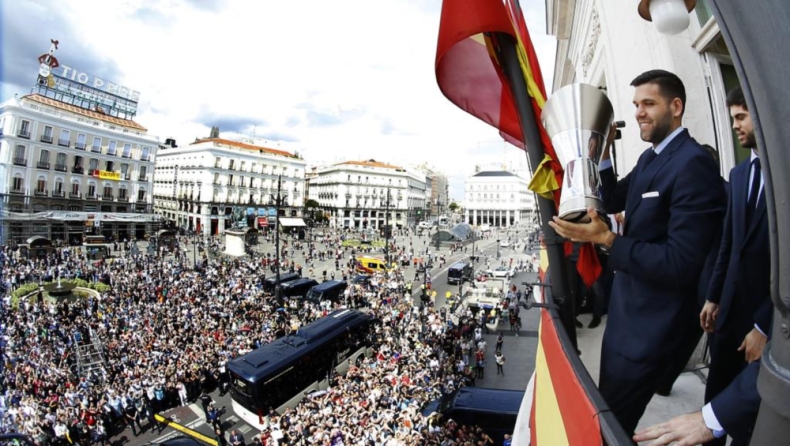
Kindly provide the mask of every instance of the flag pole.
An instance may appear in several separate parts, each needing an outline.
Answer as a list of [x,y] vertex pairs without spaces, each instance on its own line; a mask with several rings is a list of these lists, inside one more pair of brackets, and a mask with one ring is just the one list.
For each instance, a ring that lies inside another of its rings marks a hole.
[[[564,251],[565,239],[558,235],[548,223],[556,214],[556,205],[553,201],[536,194],[538,199],[538,208],[550,266],[549,271],[552,287],[552,298],[559,307],[560,319],[572,343],[573,347],[577,349],[575,302],[570,286],[569,266]],[[545,152],[537,125],[537,118],[534,112],[517,56],[516,44],[511,36],[500,33],[496,35],[498,44],[497,55],[503,67],[517,109],[528,161],[533,175],[544,157]]]

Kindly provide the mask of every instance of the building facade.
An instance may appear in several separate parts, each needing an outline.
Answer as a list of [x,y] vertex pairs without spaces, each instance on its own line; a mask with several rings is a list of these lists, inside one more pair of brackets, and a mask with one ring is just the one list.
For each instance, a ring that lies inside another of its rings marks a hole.
[[216,137],[197,140],[188,146],[180,147],[175,144],[165,145],[157,160],[154,181],[155,211],[175,224],[179,228],[196,231],[205,235],[217,235],[229,228],[234,219],[241,219],[250,227],[263,229],[275,224],[278,179],[280,183],[279,194],[281,198],[280,216],[301,216],[304,201],[306,162],[295,154],[287,151],[265,147],[258,141],[235,141]]
[[379,229],[386,225],[388,210],[390,226],[397,227],[411,226],[423,218],[426,206],[426,180],[425,175],[396,166],[373,160],[365,161],[350,161],[317,168],[314,177],[310,178],[309,198],[318,202],[319,206],[329,220],[331,227],[360,229],[367,228]]
[[620,0],[546,0],[547,32],[557,38],[556,60],[553,81],[554,90],[576,81],[598,86],[607,93],[613,105],[616,120],[624,120],[628,126],[622,130],[623,139],[616,144],[615,166],[620,176],[624,176],[635,166],[639,156],[649,144],[641,141],[635,121],[632,102],[634,89],[629,84],[640,73],[653,69],[663,69],[675,73],[683,80],[687,95],[683,124],[700,144],[709,144],[719,152],[721,173],[726,177],[733,166],[749,157],[749,151],[742,148],[731,130],[729,113],[725,104],[727,92],[738,85],[737,75],[717,24],[708,7],[709,0],[698,0],[690,16],[690,27],[677,35],[665,35],[657,32],[655,25],[640,18],[637,12],[637,2],[624,6]]
[[465,185],[464,212],[464,221],[474,226],[487,225],[497,227],[507,227],[522,224],[531,224],[535,218],[536,210],[534,194],[528,189],[529,181],[511,172],[500,170],[483,170],[474,174],[466,179]]
[[[8,100],[0,105],[0,205],[2,225],[1,242],[13,239],[19,243],[33,235],[80,245],[85,234],[101,235],[119,240],[144,237],[155,229],[141,215],[137,224],[133,215],[127,219],[115,214],[152,214],[152,181],[154,164],[160,144],[145,128],[132,120],[117,117],[57,99],[45,85],[36,93]],[[71,211],[70,216],[59,212],[63,218],[27,220],[23,215],[46,211]]]

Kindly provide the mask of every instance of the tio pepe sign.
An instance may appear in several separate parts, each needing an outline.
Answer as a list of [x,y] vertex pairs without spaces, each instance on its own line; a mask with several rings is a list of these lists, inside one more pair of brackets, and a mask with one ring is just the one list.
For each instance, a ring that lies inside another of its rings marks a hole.
[[62,77],[85,85],[109,93],[137,102],[139,100],[140,92],[111,82],[107,82],[100,78],[77,70],[66,65],[62,65],[58,68],[62,70]]

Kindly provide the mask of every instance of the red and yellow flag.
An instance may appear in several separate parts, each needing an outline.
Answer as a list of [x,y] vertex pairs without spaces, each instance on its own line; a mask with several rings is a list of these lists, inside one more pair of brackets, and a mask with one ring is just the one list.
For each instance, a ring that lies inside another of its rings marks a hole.
[[[547,133],[539,121],[546,98],[545,86],[538,62],[518,0],[443,0],[435,66],[438,87],[446,97],[460,108],[498,129],[503,138],[515,146],[527,150],[518,113],[509,83],[496,54],[497,40],[504,34],[514,39],[523,80],[527,88],[536,119],[535,125],[539,132],[544,151],[549,159],[535,168],[530,188],[546,198],[553,197],[558,206],[563,176],[563,169],[559,162]],[[581,248],[577,269],[589,288],[601,273],[601,267],[593,246],[588,244]]]

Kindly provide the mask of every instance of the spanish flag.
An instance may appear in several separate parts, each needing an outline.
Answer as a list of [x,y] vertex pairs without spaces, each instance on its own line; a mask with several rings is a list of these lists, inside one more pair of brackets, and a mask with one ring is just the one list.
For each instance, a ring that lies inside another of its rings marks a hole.
[[[534,50],[518,0],[443,0],[435,66],[438,86],[444,95],[460,108],[498,129],[505,140],[518,147],[527,150],[514,98],[509,84],[497,55],[498,40],[507,35],[516,42],[517,54],[522,75],[536,119],[535,125],[539,132],[544,151],[548,158],[535,169],[530,189],[545,197],[553,197],[558,207],[563,176],[563,169],[559,162],[550,140],[540,121],[541,112],[546,100],[546,92],[536,54]],[[593,246],[589,244],[583,247],[576,267],[587,286],[591,286],[600,274],[601,267]]]

